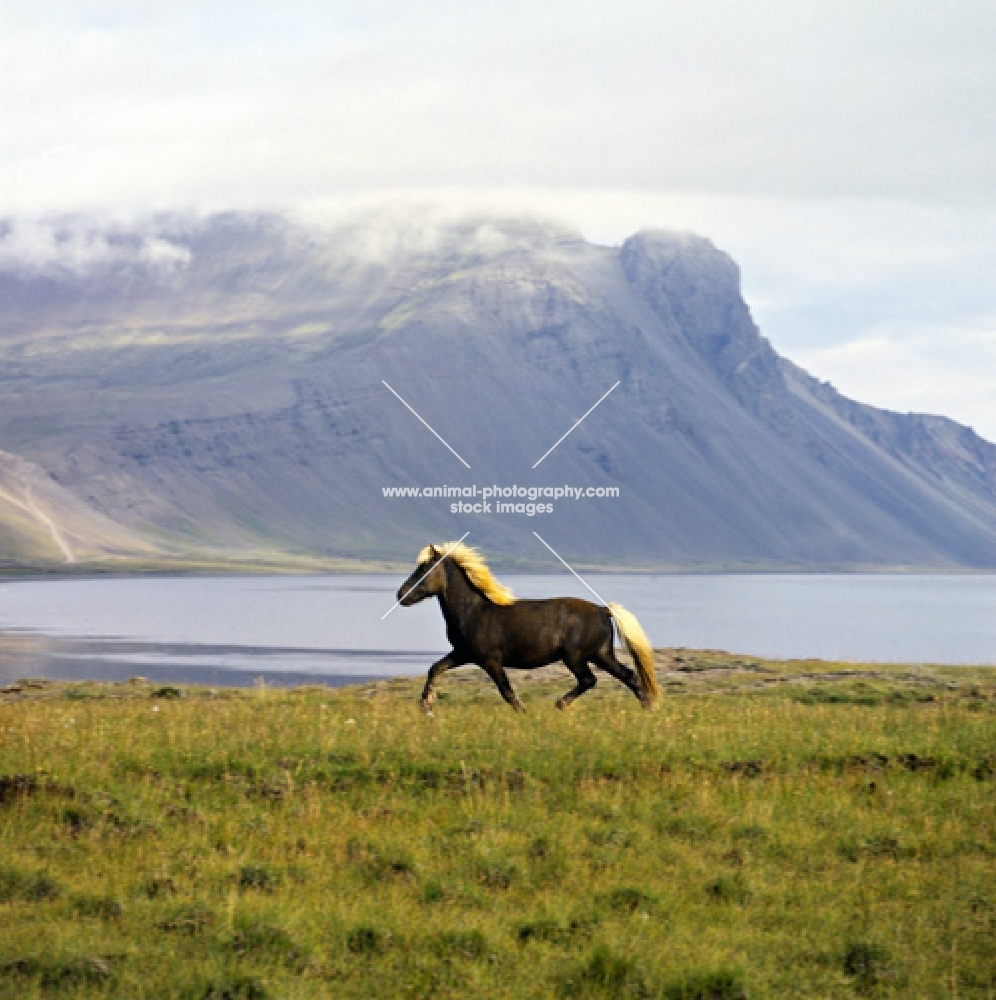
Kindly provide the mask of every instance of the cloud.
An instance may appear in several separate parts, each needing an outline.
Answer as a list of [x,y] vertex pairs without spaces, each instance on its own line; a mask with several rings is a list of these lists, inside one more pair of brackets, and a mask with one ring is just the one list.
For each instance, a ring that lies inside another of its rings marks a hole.
[[191,261],[191,251],[186,247],[159,237],[147,237],[142,243],[138,252],[138,259],[155,270],[162,272],[170,272],[186,266]]
[[903,412],[941,413],[973,428],[990,442],[996,439],[996,314],[961,328],[914,330],[908,329],[871,331],[862,338],[845,344],[800,351],[795,360],[832,383],[847,396],[865,401],[872,400],[878,406]]
[[0,45],[7,84],[0,212],[130,203],[291,203],[319,194],[373,189],[457,186],[672,190],[807,198],[888,197],[956,203],[992,202],[996,140],[990,95],[996,91],[996,25],[987,2],[796,3],[780,0],[748,5],[725,0],[678,3],[418,4],[178,4],[163,8],[102,3],[41,3],[11,7]]
[[[39,275],[54,275],[67,274],[82,276],[96,269],[114,265],[133,266],[137,260],[154,272],[167,273],[186,265],[190,259],[190,251],[180,244],[149,232],[138,230],[116,231],[99,220],[76,217],[57,221],[21,218],[11,220],[0,228],[0,272],[26,272]],[[146,228],[154,225],[147,221]]]

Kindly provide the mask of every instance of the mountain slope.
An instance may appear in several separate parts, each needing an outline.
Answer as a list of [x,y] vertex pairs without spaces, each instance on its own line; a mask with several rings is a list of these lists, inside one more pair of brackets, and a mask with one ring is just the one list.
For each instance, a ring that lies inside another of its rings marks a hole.
[[[586,565],[714,567],[996,567],[996,447],[945,418],[891,413],[853,402],[781,358],[760,335],[740,294],[736,265],[704,238],[655,232],[637,234],[619,247],[595,246],[568,232],[528,221],[482,220],[442,226],[381,223],[325,231],[279,217],[229,214],[196,221],[172,216],[117,231],[67,219],[31,242],[13,223],[0,229],[0,361],[0,447],[46,471],[74,502],[114,523],[136,544],[171,553],[267,552],[407,560],[426,541],[472,534],[471,539],[504,561],[542,567],[552,559],[531,534],[535,529],[568,559]],[[489,485],[619,487],[619,497],[556,501],[546,514],[451,514],[450,499],[384,497],[384,487]],[[474,468],[468,470],[384,387],[385,380]],[[617,380],[619,387],[533,471],[532,465]]]
[[163,549],[98,513],[81,502],[68,490],[58,484],[41,468],[17,456],[0,451],[0,567],[58,562],[68,565],[78,563],[140,557],[153,559],[164,554]]

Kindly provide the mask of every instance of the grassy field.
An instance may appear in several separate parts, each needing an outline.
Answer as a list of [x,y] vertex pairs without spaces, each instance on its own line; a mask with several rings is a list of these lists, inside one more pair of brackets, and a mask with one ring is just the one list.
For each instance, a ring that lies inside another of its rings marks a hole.
[[665,698],[652,715],[608,679],[567,713],[555,712],[552,698],[568,686],[563,678],[514,679],[530,712],[515,716],[473,675],[444,680],[435,720],[420,715],[412,680],[357,689],[221,690],[159,688],[141,681],[120,685],[12,685],[0,697],[0,996],[22,998],[72,995],[193,998],[398,997],[656,997],[677,1000],[783,997],[995,997],[996,982],[996,671],[981,669],[893,668],[770,662],[688,651],[659,653]]

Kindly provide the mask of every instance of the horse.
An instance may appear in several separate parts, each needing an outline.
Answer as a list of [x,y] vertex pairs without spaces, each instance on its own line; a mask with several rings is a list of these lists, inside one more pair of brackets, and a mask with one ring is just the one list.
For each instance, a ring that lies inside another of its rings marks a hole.
[[[495,684],[504,700],[517,712],[525,710],[508,680],[507,669],[535,669],[561,660],[575,676],[578,684],[555,703],[562,710],[598,683],[589,663],[601,668],[624,684],[648,710],[661,694],[654,673],[651,644],[634,615],[616,603],[603,606],[578,598],[520,600],[494,578],[479,551],[461,543],[426,545],[418,555],[415,568],[397,593],[398,604],[407,607],[433,596],[438,598],[452,650],[429,668],[420,706],[431,716],[437,678],[452,668],[474,663],[485,671]],[[635,671],[617,660],[613,646],[613,621],[635,664]]]

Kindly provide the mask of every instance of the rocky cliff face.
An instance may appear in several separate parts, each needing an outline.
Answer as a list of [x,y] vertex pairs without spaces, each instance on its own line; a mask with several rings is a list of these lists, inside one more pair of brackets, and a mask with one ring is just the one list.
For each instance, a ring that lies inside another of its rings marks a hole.
[[[583,565],[780,568],[996,566],[996,447],[943,417],[895,414],[850,401],[779,356],[760,335],[740,294],[737,266],[703,238],[655,232],[639,233],[619,247],[595,246],[566,231],[526,221],[481,220],[446,226],[374,224],[325,231],[272,216],[224,215],[197,221],[168,217],[128,230],[97,229],[72,219],[28,241],[14,226],[0,227],[0,446],[53,483],[38,507],[56,528],[71,506],[81,553],[131,547],[144,553],[286,553],[408,560],[425,541],[470,535],[497,560],[541,567],[551,559],[530,532],[537,530],[564,556]],[[559,500],[543,515],[451,514],[449,500],[383,497],[383,487],[489,485],[619,487],[618,499]],[[0,540],[9,561],[65,558],[50,528],[0,507]],[[617,380],[620,387],[534,471],[534,462]],[[469,471],[391,395],[385,380],[471,465]],[[81,510],[100,520],[88,543]]]

